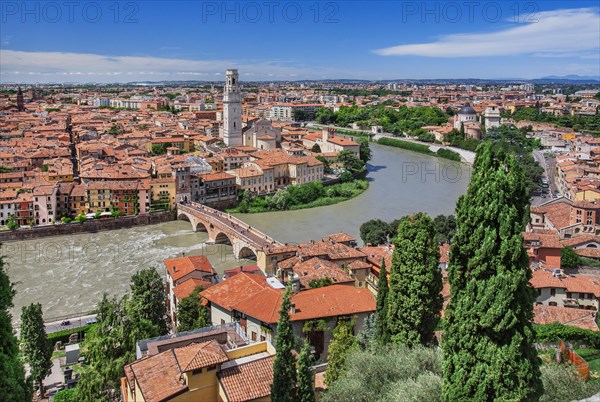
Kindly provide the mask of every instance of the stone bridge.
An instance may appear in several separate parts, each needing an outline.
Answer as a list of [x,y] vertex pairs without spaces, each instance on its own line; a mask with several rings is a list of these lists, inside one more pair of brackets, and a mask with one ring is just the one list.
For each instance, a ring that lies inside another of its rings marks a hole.
[[259,266],[264,269],[261,265],[270,248],[283,245],[281,243],[273,239],[267,235],[229,214],[197,203],[177,204],[177,218],[187,220],[191,223],[193,231],[202,231],[207,232],[209,237],[208,244],[231,244],[233,248],[233,253],[236,258],[256,258]]

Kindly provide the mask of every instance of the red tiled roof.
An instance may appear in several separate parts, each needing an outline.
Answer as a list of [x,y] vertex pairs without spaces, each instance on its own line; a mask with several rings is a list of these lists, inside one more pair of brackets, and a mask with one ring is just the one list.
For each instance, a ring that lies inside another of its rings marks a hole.
[[194,271],[200,271],[212,274],[215,272],[214,269],[205,256],[193,256],[189,257],[183,257],[163,260],[170,276],[171,276],[174,282],[186,275]]
[[130,370],[138,384],[143,397],[146,402],[160,402],[176,395],[188,389],[183,380],[179,366],[173,350],[169,350],[154,356],[137,361],[124,368],[126,373]]
[[211,282],[195,278],[189,278],[178,284],[173,288],[173,292],[177,300],[180,301],[184,298],[188,296],[193,292],[196,287],[201,287],[207,289],[212,286]]
[[185,372],[222,363],[229,360],[228,357],[219,344],[213,338],[213,340],[174,349],[174,351],[182,371]]
[[599,331],[598,325],[596,322],[596,312],[588,310],[555,306],[535,305],[534,308],[534,323],[539,324],[548,324],[556,322],[563,324],[594,331]]
[[241,301],[270,286],[266,282],[264,275],[255,275],[242,272],[224,281],[219,283],[199,294],[211,302],[227,309],[231,310],[233,306]]
[[219,382],[225,393],[228,400],[232,402],[238,402],[249,401],[269,396],[273,379],[273,367],[275,356],[268,357],[225,369],[218,373]]

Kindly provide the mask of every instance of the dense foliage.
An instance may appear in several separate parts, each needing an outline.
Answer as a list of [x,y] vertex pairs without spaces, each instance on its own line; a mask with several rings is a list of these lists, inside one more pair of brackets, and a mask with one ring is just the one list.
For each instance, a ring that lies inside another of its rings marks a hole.
[[196,287],[191,294],[181,300],[177,307],[177,332],[182,332],[210,326],[211,324],[209,309],[201,304],[201,298],[198,293],[204,289],[201,287]]
[[[439,348],[415,347],[417,348],[396,347],[378,352],[367,350],[354,349],[347,355],[343,373],[328,389],[323,396],[323,402],[385,402],[394,401],[437,402],[442,400],[442,356]],[[600,391],[600,387],[597,381],[584,382],[578,379],[573,368],[565,365],[547,364],[540,369],[545,391],[539,402],[568,402],[590,397]],[[471,398],[465,400],[494,400],[483,398],[479,399]]]
[[77,400],[86,402],[112,400],[120,396],[120,379],[123,375],[123,367],[135,360],[135,347],[137,341],[163,335],[165,317],[162,313],[164,298],[164,288],[156,283],[156,274],[152,273],[152,269],[146,269],[133,276],[131,286],[131,296],[125,296],[119,299],[115,297],[109,298],[105,293],[97,308],[98,322],[87,335],[86,342],[88,349],[85,355],[87,364],[82,372],[78,386]]
[[498,146],[502,146],[505,150],[514,154],[525,173],[525,183],[528,195],[531,195],[531,193],[540,189],[542,177],[544,173],[544,169],[538,163],[532,155],[532,151],[540,146],[539,140],[527,137],[523,131],[511,126],[503,125],[497,128],[493,128],[489,130],[483,140],[489,140],[495,142]]
[[402,135],[405,133],[416,134],[420,133],[419,129],[424,126],[433,125],[440,125],[447,122],[448,117],[443,111],[438,108],[421,106],[417,107],[413,107],[401,106],[397,108],[387,108],[383,106],[358,107],[356,106],[349,107],[343,106],[336,113],[326,108],[322,108],[317,112],[316,117],[317,122],[321,124],[329,124],[344,127],[348,127],[353,123],[357,123],[360,127],[382,126],[385,132],[393,133],[396,135]]
[[292,325],[290,319],[289,313],[291,306],[291,298],[293,291],[291,280],[285,290],[282,300],[277,327],[275,342],[276,355],[273,368],[274,375],[273,382],[271,386],[271,400],[275,402],[292,402],[297,401],[298,395],[297,383],[296,362],[292,351],[294,347],[294,338]]
[[391,232],[391,228],[389,224],[379,219],[372,219],[362,224],[359,229],[361,239],[365,244],[378,245],[386,243]]
[[555,116],[554,114],[542,112],[538,108],[531,107],[519,108],[512,114],[505,115],[517,121],[523,120],[555,124],[559,126],[572,128],[576,131],[592,131],[600,133],[600,114],[588,116],[578,115],[567,115]]
[[304,342],[304,344],[299,355],[298,362],[298,402],[314,402],[316,401],[314,389],[314,383],[312,369],[311,370],[312,363],[311,348],[309,342]]
[[410,349],[405,347],[395,347],[375,354],[372,350],[362,351],[356,348],[347,355],[343,373],[328,389],[322,398],[326,402],[344,402],[348,401],[361,402],[410,401],[431,402],[440,400],[441,390],[441,354],[439,349],[418,347]]
[[402,219],[399,226],[398,235],[394,240],[394,247],[387,300],[387,314],[386,319],[390,340],[395,344],[402,344],[410,347],[433,344],[434,339],[434,330],[439,320],[443,302],[441,294],[442,284],[441,272],[438,267],[439,251],[435,226],[430,217],[422,212]]
[[19,358],[19,351],[16,338],[14,337],[9,309],[13,306],[13,299],[15,294],[14,285],[10,280],[5,267],[4,256],[0,256],[0,374],[0,400],[8,402],[18,402],[31,401],[32,397],[32,389],[30,381],[26,380],[24,368]]
[[378,345],[385,345],[389,342],[390,334],[388,326],[388,296],[389,292],[388,275],[385,264],[385,260],[383,260],[379,275],[376,303],[376,322],[375,339]]
[[521,234],[528,216],[528,202],[523,171],[514,155],[491,142],[485,142],[479,148],[467,194],[460,197],[456,209],[457,229],[451,249],[448,272],[451,291],[451,297],[445,316],[444,334],[442,341],[444,352],[444,401],[497,399],[529,401],[537,400],[542,392],[538,356],[533,346],[534,336],[532,327],[533,303],[537,295],[529,282],[531,273]]
[[454,215],[443,215],[439,214],[441,215],[436,216],[433,221],[436,228],[437,233],[439,242],[444,243],[451,242],[454,236],[456,229],[456,221]]
[[365,191],[368,187],[368,182],[365,180],[352,180],[352,181],[325,186],[319,181],[309,183],[300,185],[292,185],[278,191],[272,196],[260,197],[253,193],[247,191],[242,193],[240,202],[237,208],[231,210],[228,212],[253,213],[301,209],[334,204],[354,197]]
[[42,382],[52,366],[51,355],[52,357],[52,347],[47,338],[45,329],[41,304],[36,303],[22,308],[20,333],[23,357],[25,361],[30,367],[30,378],[38,385],[40,390],[44,390]]
[[339,320],[333,332],[333,337],[327,350],[328,363],[324,380],[327,385],[334,383],[344,370],[344,365],[347,354],[355,344],[355,338],[353,332],[355,322],[352,320]]
[[534,325],[535,341],[537,343],[555,343],[559,340],[570,341],[576,341],[584,343],[588,346],[593,348],[600,349],[600,332],[596,332],[558,323],[550,323],[552,324]]
[[572,247],[565,247],[561,249],[561,260],[560,260],[562,268],[574,268],[582,265],[582,260],[580,256],[574,251]]

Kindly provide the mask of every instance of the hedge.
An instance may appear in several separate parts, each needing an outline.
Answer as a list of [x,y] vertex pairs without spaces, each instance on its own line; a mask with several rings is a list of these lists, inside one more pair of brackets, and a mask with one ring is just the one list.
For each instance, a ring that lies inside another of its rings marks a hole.
[[440,157],[454,161],[462,161],[459,153],[455,152],[447,149],[441,148],[437,150],[437,155]]
[[559,339],[565,341],[579,341],[584,343],[589,347],[600,349],[600,332],[596,332],[558,323],[553,323],[551,324],[539,324],[534,325],[535,339],[536,343],[546,343],[557,342]]
[[83,339],[89,330],[92,329],[95,324],[89,324],[81,327],[68,329],[55,332],[48,334],[48,340],[53,347],[56,342],[60,341],[64,344],[68,343],[70,335],[77,333],[79,334],[79,340]]
[[426,145],[404,141],[383,137],[377,140],[378,143],[384,145],[400,148],[417,152],[430,155],[435,155],[435,153],[429,149],[430,148]]

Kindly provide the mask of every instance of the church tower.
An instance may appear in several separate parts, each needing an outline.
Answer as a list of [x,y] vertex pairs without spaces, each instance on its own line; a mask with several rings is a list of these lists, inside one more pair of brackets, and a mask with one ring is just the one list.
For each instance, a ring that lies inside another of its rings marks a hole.
[[224,89],[223,106],[223,138],[226,145],[232,147],[242,146],[242,118],[241,120],[242,110],[241,93],[239,88],[238,73],[237,69],[228,69],[226,73],[226,80]]
[[17,99],[17,108],[19,112],[23,112],[25,110],[24,103],[24,98],[23,93],[20,87],[18,88]]

